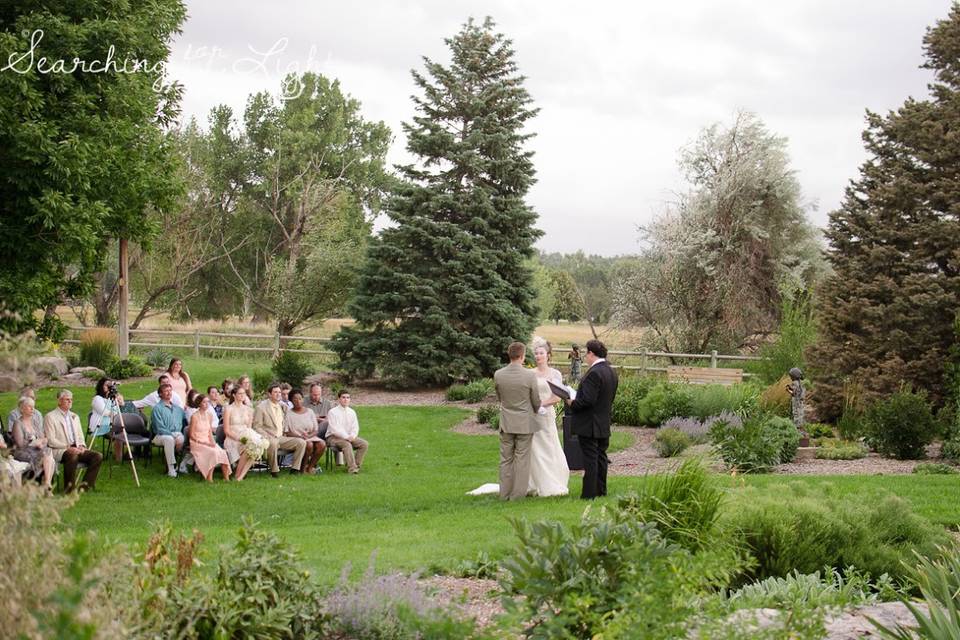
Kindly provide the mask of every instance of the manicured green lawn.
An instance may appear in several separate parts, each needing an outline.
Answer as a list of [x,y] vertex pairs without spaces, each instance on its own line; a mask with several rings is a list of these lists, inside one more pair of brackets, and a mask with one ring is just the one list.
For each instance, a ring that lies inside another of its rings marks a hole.
[[[410,570],[451,567],[484,551],[496,558],[505,555],[514,545],[511,518],[577,520],[586,506],[574,497],[538,499],[503,504],[493,496],[472,497],[464,494],[480,484],[497,480],[497,439],[494,434],[473,437],[449,431],[469,413],[460,407],[358,407],[361,433],[372,444],[361,475],[349,476],[340,470],[311,477],[283,476],[277,480],[264,473],[252,473],[245,482],[204,484],[198,475],[168,479],[157,456],[152,465],[138,464],[143,487],[134,487],[129,465],[113,467],[112,477],[105,465],[97,492],[86,495],[64,515],[67,524],[79,529],[91,529],[112,540],[139,546],[147,540],[156,523],[167,520],[180,530],[199,529],[206,537],[208,550],[233,539],[244,515],[298,546],[322,582],[335,582],[345,561],[352,562],[354,577],[362,573],[375,553],[378,570]],[[867,501],[884,492],[896,493],[911,502],[920,514],[938,523],[955,528],[960,524],[960,480],[955,476],[860,476],[806,477],[773,476],[717,477],[730,493],[730,508],[735,508],[742,487],[751,486],[773,493],[784,493],[788,483],[799,483],[813,490],[820,484],[830,485],[834,492]],[[254,369],[249,361],[186,360],[197,385],[212,384]],[[643,478],[611,477],[609,502],[642,486]],[[127,397],[140,397],[154,388],[153,382],[122,385]],[[92,389],[75,390],[77,411],[85,415]],[[53,407],[53,389],[39,393],[41,410]],[[15,400],[13,393],[0,395],[0,411],[7,412]],[[614,437],[614,449],[630,443],[629,434]],[[575,476],[570,482],[571,495],[579,495],[581,480]]]

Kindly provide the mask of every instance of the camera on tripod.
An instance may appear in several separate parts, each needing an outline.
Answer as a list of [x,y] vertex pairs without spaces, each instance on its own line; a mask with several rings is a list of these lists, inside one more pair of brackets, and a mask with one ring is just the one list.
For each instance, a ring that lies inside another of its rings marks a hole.
[[111,400],[115,400],[118,394],[119,387],[119,383],[116,381],[110,381],[106,386],[107,398]]

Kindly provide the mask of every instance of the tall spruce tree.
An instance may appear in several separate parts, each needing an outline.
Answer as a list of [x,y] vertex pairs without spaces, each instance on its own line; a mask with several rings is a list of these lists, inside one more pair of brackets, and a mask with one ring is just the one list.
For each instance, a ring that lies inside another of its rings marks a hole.
[[455,37],[445,40],[453,57],[448,67],[424,58],[426,73],[411,72],[422,95],[413,97],[417,113],[405,128],[410,152],[419,157],[419,164],[398,167],[403,177],[385,208],[394,225],[383,230],[370,245],[355,299],[349,309],[357,324],[338,333],[332,343],[346,373],[356,376],[371,376],[375,370],[392,386],[445,385],[453,381],[490,375],[498,366],[510,341],[528,339],[535,325],[536,311],[532,274],[524,259],[533,255],[533,242],[542,234],[533,227],[537,215],[523,200],[534,181],[533,154],[523,147],[532,134],[523,132],[525,123],[536,114],[515,61],[511,41],[494,31],[494,22],[488,17],[481,26],[470,19]]
[[927,31],[924,41],[926,67],[935,73],[928,100],[907,99],[901,108],[882,117],[869,111],[863,139],[870,158],[860,168],[860,177],[849,185],[842,207],[831,214],[827,235],[830,243],[829,256],[835,271],[819,291],[818,320],[821,338],[809,353],[817,374],[816,402],[823,418],[834,418],[842,411],[844,384],[854,383],[868,399],[895,391],[903,382],[928,391],[936,403],[946,398],[945,361],[954,338],[953,321],[960,302],[960,6],[954,4],[948,17]]

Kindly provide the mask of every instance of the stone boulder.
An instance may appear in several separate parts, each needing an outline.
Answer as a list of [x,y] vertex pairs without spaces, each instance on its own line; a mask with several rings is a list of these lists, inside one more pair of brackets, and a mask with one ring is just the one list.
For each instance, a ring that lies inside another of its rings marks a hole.
[[85,366],[81,367],[75,367],[70,369],[68,375],[72,377],[77,374],[83,377],[96,378],[104,377],[106,374],[102,369],[91,366]]
[[0,392],[5,392],[18,391],[22,386],[18,378],[12,375],[6,374],[0,374]]
[[31,363],[31,367],[36,373],[50,377],[57,377],[65,375],[70,369],[68,361],[64,358],[56,356],[44,356],[35,359]]

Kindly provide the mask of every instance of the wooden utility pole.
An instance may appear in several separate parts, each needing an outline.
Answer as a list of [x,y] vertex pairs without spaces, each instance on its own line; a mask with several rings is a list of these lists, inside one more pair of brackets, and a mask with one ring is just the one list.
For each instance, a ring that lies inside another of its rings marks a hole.
[[119,289],[118,312],[118,353],[120,358],[128,358],[129,352],[128,313],[129,291],[128,256],[128,240],[122,237],[119,241],[119,280],[118,285]]

